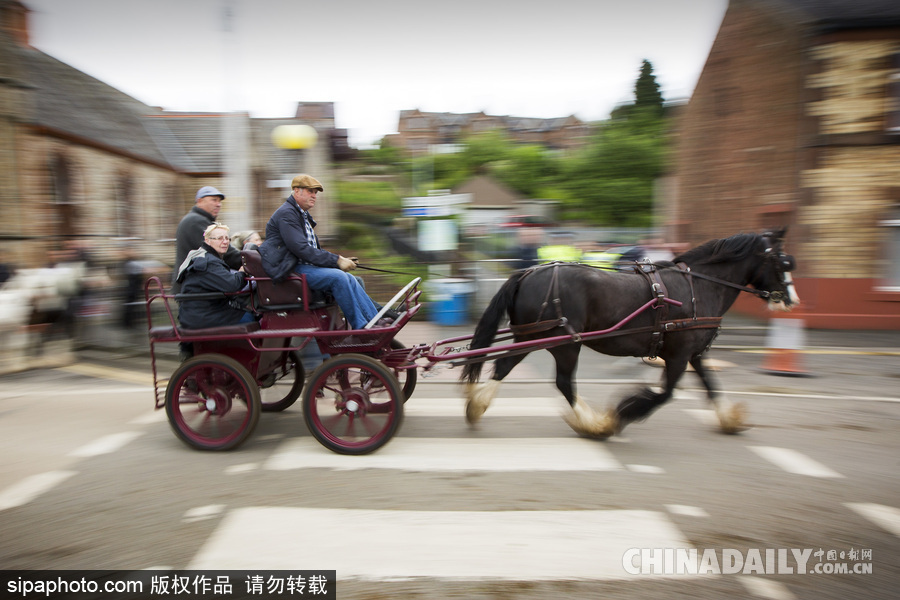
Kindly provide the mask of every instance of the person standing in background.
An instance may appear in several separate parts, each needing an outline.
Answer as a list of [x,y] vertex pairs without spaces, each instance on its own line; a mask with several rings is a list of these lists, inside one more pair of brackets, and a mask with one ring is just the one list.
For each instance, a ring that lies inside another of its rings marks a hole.
[[[178,272],[188,254],[202,245],[204,241],[204,231],[215,222],[226,196],[212,186],[204,186],[199,189],[195,196],[195,205],[181,220],[176,231],[176,250],[174,268],[172,279],[172,293],[179,293],[180,285],[177,281]],[[231,268],[236,270],[241,267],[241,258],[239,250],[229,247],[228,251],[223,257],[224,262]]]

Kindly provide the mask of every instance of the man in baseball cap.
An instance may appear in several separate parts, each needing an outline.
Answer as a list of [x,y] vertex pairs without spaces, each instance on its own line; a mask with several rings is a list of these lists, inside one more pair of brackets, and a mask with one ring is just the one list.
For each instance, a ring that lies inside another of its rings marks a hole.
[[219,197],[221,201],[225,199],[225,195],[223,194],[213,186],[204,186],[199,189],[194,199],[198,201],[205,197]]
[[[172,293],[179,293],[180,287],[176,280],[176,276],[179,268],[189,253],[202,245],[204,239],[203,234],[206,228],[217,220],[225,195],[213,186],[202,186],[195,195],[195,204],[191,209],[181,220],[176,231],[176,249],[172,289]],[[223,259],[231,269],[239,269],[241,265],[240,252],[231,247]]]

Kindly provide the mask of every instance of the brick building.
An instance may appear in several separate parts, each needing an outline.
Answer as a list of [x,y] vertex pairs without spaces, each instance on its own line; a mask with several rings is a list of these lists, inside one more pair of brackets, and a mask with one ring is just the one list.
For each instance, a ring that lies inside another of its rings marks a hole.
[[[900,98],[900,3],[893,1],[820,2],[816,0],[731,0],[692,98],[679,117],[677,146],[668,195],[661,214],[668,240],[696,245],[710,239],[782,224],[790,226],[788,248],[798,259],[797,286],[804,304],[799,313],[811,328],[900,328]],[[743,297],[736,308],[757,313],[761,304]]]
[[427,112],[415,109],[401,111],[398,120],[398,133],[386,136],[387,144],[403,149],[413,156],[424,155],[430,152],[451,149],[462,142],[468,136],[492,130],[505,131],[513,141],[524,143],[539,144],[550,148],[564,151],[582,147],[592,127],[574,116],[554,118],[533,118],[489,115],[482,112],[472,113]]
[[[0,0],[0,215],[0,248],[5,262],[20,268],[44,266],[49,252],[66,239],[82,240],[99,260],[117,261],[124,243],[137,244],[143,257],[169,264],[174,260],[173,236],[178,222],[194,203],[195,191],[204,185],[215,185],[228,196],[219,217],[234,230],[262,229],[270,215],[288,195],[290,178],[302,171],[314,173],[330,191],[317,208],[324,238],[334,226],[336,205],[330,167],[333,152],[346,142],[346,133],[334,129],[333,105],[326,103],[299,104],[296,116],[284,119],[252,119],[245,113],[179,113],[165,111],[145,104],[29,45],[27,5],[16,0]],[[319,132],[319,143],[309,149],[282,149],[272,144],[271,131],[280,124],[312,124]]]

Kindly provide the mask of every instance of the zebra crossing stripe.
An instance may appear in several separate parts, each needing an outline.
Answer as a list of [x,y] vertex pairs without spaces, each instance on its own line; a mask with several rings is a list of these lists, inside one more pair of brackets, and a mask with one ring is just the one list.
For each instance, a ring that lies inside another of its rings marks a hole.
[[245,507],[230,512],[187,567],[192,570],[223,569],[336,569],[339,579],[394,580],[421,577],[466,579],[545,580],[608,580],[636,578],[623,568],[623,556],[631,548],[674,548],[690,546],[680,531],[663,513],[640,510],[523,511],[492,512],[359,510],[276,507]]
[[74,471],[50,471],[28,477],[5,489],[0,495],[0,511],[24,505],[71,477],[78,473]]
[[900,538],[900,509],[888,506],[871,503],[846,503],[845,506],[894,535]]
[[738,577],[738,581],[740,581],[751,595],[761,598],[765,598],[771,600],[793,600],[796,598],[785,585],[779,582],[761,577],[747,575]]
[[[563,397],[509,398],[496,398],[493,402],[483,418],[500,417],[524,417],[539,416],[558,417],[563,413],[571,410],[568,404]],[[404,405],[404,413],[405,417],[425,416],[430,417],[449,417],[464,418],[465,412],[465,401],[459,397],[425,398],[418,399],[414,397]]]
[[374,453],[361,456],[347,456],[334,453],[317,443],[311,437],[286,439],[263,465],[264,469],[278,471],[309,468],[327,468],[339,470],[387,469],[427,471],[622,471],[624,467],[601,442],[580,438],[493,438],[489,439],[417,438],[398,437]]
[[797,451],[785,448],[762,446],[746,446],[752,451],[762,458],[790,473],[823,478],[841,478],[844,476]]
[[120,449],[133,440],[143,435],[143,432],[129,431],[107,435],[72,451],[68,455],[74,457],[85,458],[97,456],[114,452]]

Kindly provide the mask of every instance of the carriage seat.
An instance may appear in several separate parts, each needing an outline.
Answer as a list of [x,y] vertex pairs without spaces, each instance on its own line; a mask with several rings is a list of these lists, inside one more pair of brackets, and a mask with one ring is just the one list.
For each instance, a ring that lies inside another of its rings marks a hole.
[[[267,276],[262,266],[260,253],[255,249],[244,249],[241,254],[244,271],[250,276],[261,279],[256,282],[256,288],[257,306],[260,311],[267,311],[303,308],[303,277],[295,274],[280,282],[274,282]],[[334,300],[330,295],[318,290],[308,290],[309,297],[308,302],[310,308],[314,308],[333,304]]]

